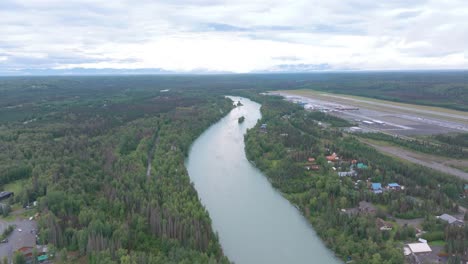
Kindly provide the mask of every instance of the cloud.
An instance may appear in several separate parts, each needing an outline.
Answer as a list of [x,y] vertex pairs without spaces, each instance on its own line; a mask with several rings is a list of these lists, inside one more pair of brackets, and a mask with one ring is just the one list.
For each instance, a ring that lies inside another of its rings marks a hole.
[[0,5],[0,71],[5,72],[20,69],[114,68],[118,69],[159,68],[171,71],[183,71],[190,72],[197,69],[216,72],[221,71],[248,72],[275,69],[292,70],[372,69],[404,69],[467,68],[468,36],[468,2],[461,0],[409,0],[384,1],[362,0],[340,1],[297,0],[293,2],[278,0],[164,0],[160,1],[142,0],[117,0],[113,1],[97,0],[1,0]]
[[272,73],[277,72],[282,72],[286,73],[295,72],[312,72],[319,71],[330,70],[333,68],[328,64],[279,64],[281,65],[276,65],[270,68],[265,70],[264,72],[268,72]]
[[211,30],[215,31],[228,32],[232,32],[247,31],[247,29],[245,28],[234,26],[228,24],[218,23],[209,23],[207,24],[202,26],[202,28],[204,28],[208,30],[209,31]]
[[299,57],[295,56],[280,56],[276,57],[272,57],[273,60],[286,61],[300,61],[301,59]]

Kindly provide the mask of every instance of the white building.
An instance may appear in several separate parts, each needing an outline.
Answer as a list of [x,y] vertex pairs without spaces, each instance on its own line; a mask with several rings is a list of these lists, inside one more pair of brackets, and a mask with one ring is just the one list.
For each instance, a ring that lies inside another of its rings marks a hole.
[[432,250],[429,245],[430,244],[424,243],[409,243],[411,244],[407,244],[404,248],[404,251],[405,255],[415,254],[426,253],[432,252]]

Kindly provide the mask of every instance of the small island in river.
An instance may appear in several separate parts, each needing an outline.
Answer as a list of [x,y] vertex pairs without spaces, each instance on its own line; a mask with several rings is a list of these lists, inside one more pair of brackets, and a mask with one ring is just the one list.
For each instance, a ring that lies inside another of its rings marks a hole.
[[244,122],[245,118],[246,117],[242,116],[238,118],[238,123],[240,124]]

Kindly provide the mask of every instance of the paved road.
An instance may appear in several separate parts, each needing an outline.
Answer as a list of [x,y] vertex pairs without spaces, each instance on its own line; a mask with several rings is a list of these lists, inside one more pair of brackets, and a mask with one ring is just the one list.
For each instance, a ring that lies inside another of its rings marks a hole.
[[0,220],[0,233],[1,235],[8,226],[8,223],[6,221]]
[[417,164],[431,168],[435,170],[450,174],[465,180],[468,180],[468,173],[445,165],[441,163],[430,161],[423,160],[419,158],[415,154],[410,151],[405,150],[401,148],[389,146],[382,146],[374,144],[368,142],[364,142],[370,145],[380,151],[403,159]]

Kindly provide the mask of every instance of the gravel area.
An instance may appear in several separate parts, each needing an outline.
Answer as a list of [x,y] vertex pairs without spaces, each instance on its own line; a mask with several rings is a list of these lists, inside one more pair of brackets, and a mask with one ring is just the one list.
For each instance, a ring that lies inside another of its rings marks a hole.
[[9,237],[7,243],[0,243],[0,259],[3,259],[4,256],[8,256],[10,261],[15,251],[22,247],[36,247],[36,235],[35,230],[37,230],[37,225],[36,221],[32,221],[24,219],[17,219],[11,222],[0,221],[0,226],[2,232],[9,225],[16,225],[15,229]]

